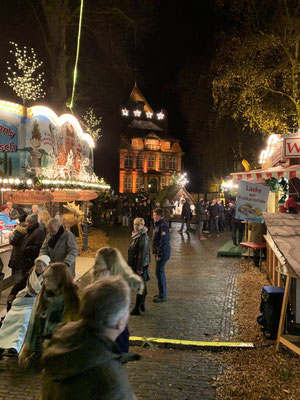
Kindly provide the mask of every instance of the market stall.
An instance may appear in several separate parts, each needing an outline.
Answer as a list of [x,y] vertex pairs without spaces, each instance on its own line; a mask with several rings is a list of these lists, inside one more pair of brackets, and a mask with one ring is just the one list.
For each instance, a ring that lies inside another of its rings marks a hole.
[[[94,142],[90,134],[84,133],[78,120],[72,114],[64,114],[58,117],[54,111],[47,107],[41,106],[26,107],[18,104],[0,100],[0,204],[9,201],[21,207],[37,204],[49,210],[52,216],[58,213],[66,217],[64,222],[79,223],[86,227],[88,201],[97,197],[99,192],[109,190],[110,186],[96,176],[93,170],[93,154]],[[7,266],[10,248],[5,243],[6,249],[1,257],[5,279],[9,270]],[[78,213],[78,204],[82,205]],[[73,218],[69,219],[70,212]],[[67,209],[62,205],[67,205]]]
[[[300,355],[300,335],[292,335],[284,330],[286,326],[286,314],[288,301],[291,306],[291,314],[293,315],[291,328],[300,333],[300,235],[300,215],[265,213],[263,214],[267,229],[266,239],[268,248],[267,271],[269,278],[273,285],[284,287],[285,290],[277,339],[277,350],[278,350],[280,342]],[[285,285],[283,285],[283,276],[285,281]]]

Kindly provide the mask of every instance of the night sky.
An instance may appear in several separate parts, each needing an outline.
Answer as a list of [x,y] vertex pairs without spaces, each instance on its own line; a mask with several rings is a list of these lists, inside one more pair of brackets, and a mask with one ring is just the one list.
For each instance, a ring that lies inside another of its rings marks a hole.
[[[201,181],[192,156],[189,151],[190,145],[187,138],[188,119],[182,106],[182,99],[189,96],[188,90],[180,82],[181,71],[189,71],[190,67],[199,72],[199,76],[204,76],[209,73],[209,66],[215,51],[216,36],[226,27],[227,21],[213,6],[214,1],[190,0],[169,0],[153,1],[148,15],[144,7],[147,1],[102,1],[91,0],[85,2],[84,16],[77,88],[78,98],[74,114],[80,116],[80,111],[90,107],[94,108],[96,115],[102,116],[102,138],[97,144],[95,152],[95,171],[116,189],[118,182],[118,146],[122,123],[120,112],[121,105],[125,104],[134,84],[135,70],[138,85],[154,110],[167,109],[169,117],[169,133],[180,140],[184,153],[184,168],[192,182],[191,189],[196,191],[201,190]],[[2,99],[18,102],[12,90],[2,83],[5,77],[5,63],[9,58],[9,41],[14,41],[20,44],[34,47],[40,60],[44,60],[46,77],[50,72],[44,43],[42,39],[41,28],[39,24],[43,25],[43,20],[39,15],[38,0],[6,1],[2,0],[0,6],[1,35],[0,42],[1,53],[0,72],[0,91]],[[123,41],[121,34],[117,46],[115,60],[119,57],[118,62],[114,63],[114,55],[104,31],[106,26],[99,27],[98,48],[94,36],[90,34],[89,9],[99,10],[104,3],[117,6],[137,20],[136,27],[136,46],[133,34],[128,34]],[[68,75],[68,92],[71,93],[72,75],[76,46],[78,16],[75,16],[67,31]],[[46,104],[60,112],[46,95],[46,99],[39,99],[35,104]],[[103,47],[99,41],[99,37],[103,36]],[[46,80],[45,91],[50,83]],[[36,9],[35,16],[31,4]],[[194,86],[198,85],[199,81],[195,80]]]

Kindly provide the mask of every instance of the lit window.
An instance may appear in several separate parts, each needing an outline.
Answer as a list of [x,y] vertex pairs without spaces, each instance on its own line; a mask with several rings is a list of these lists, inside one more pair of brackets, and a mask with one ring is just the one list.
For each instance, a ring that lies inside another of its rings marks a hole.
[[133,166],[133,159],[131,154],[126,154],[125,157],[125,168],[132,168]]
[[144,159],[142,155],[137,155],[136,162],[136,168],[141,169],[143,168]]
[[170,142],[165,142],[165,149],[168,150],[170,149]]
[[132,188],[132,177],[130,176],[125,176],[124,179],[124,189],[127,190],[131,190]]
[[140,190],[143,186],[144,183],[143,178],[144,177],[137,177],[136,180],[136,190]]
[[154,155],[150,155],[149,157],[148,155],[148,168],[154,168],[155,166],[155,157]]
[[177,166],[177,162],[176,157],[170,157],[169,160],[169,169],[176,169]]
[[164,170],[162,169],[166,169],[166,157],[160,157],[159,160],[159,169]]
[[154,139],[146,139],[145,142],[146,148],[150,150],[159,150],[160,146],[159,145],[159,141]]
[[162,190],[166,185],[166,177],[164,176],[162,176],[160,180],[160,185]]

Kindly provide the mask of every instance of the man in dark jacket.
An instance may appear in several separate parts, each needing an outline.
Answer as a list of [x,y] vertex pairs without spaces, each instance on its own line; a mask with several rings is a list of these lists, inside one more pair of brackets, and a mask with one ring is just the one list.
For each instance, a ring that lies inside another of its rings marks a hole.
[[45,232],[40,226],[38,222],[38,214],[32,214],[26,217],[27,232],[23,240],[21,248],[22,264],[21,270],[24,276],[28,270],[33,267],[35,259],[39,256],[39,252],[45,238]]
[[122,333],[127,324],[129,314],[130,296],[130,290],[128,284],[120,277],[109,277],[98,281],[86,288],[82,301],[81,320],[58,325],[49,346],[43,355],[42,362],[45,372],[43,379],[42,400],[137,400],[131,389],[127,377],[123,369],[122,362],[128,361],[129,354],[122,354],[115,342],[116,338]]
[[177,232],[182,233],[184,226],[185,222],[186,224],[186,233],[189,233],[190,231],[190,222],[192,215],[191,208],[189,202],[185,199],[183,199],[182,213],[181,214],[182,220],[182,224],[180,230]]
[[203,199],[201,198],[199,202],[196,206],[196,210],[197,228],[197,233],[199,237],[200,240],[206,240],[206,238],[203,233],[204,222],[206,219],[206,209],[205,204]]
[[210,237],[213,232],[214,229],[216,233],[217,238],[218,236],[219,238],[219,224],[220,210],[219,206],[216,201],[216,199],[213,199],[208,209],[210,217]]
[[166,283],[165,268],[166,264],[170,257],[171,253],[170,241],[169,228],[167,223],[163,217],[164,213],[163,209],[157,207],[153,212],[154,227],[152,247],[152,251],[155,256],[156,264],[156,275],[158,282],[158,287],[159,293],[154,297],[153,302],[161,302],[166,300],[167,296]]

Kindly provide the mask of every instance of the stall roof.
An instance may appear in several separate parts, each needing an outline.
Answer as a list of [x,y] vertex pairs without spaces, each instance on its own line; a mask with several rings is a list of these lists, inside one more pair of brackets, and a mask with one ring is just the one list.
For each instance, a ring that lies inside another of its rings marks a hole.
[[279,250],[287,261],[287,262],[295,273],[300,277],[300,245],[299,247],[300,239],[300,215],[293,214],[263,213],[263,215],[268,231]]
[[231,173],[230,176],[231,179],[237,181],[242,179],[245,180],[251,180],[268,179],[272,177],[279,179],[283,177],[289,179],[289,180],[297,177],[300,178],[300,165],[294,165],[290,166],[282,167],[284,166],[273,167],[265,169],[258,169],[250,171],[244,172]]

